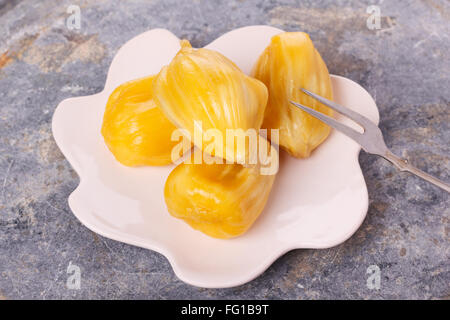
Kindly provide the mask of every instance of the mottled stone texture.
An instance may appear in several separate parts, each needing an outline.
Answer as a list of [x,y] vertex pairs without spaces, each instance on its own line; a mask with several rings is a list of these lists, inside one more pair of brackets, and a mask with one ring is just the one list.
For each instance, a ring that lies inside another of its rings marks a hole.
[[[67,197],[80,181],[57,148],[51,134],[51,117],[58,103],[68,97],[93,94],[102,90],[110,62],[120,46],[135,35],[155,27],[167,28],[180,37],[189,39],[194,46],[203,46],[225,32],[244,25],[267,24],[290,30],[302,30],[309,33],[333,73],[348,77],[360,83],[375,97],[381,114],[381,126],[388,145],[397,153],[407,157],[418,166],[449,181],[450,103],[450,6],[447,0],[407,1],[290,1],[237,1],[110,0],[96,1],[10,1],[0,0],[0,299],[19,298],[54,299],[59,298],[150,298],[321,299],[450,298],[450,214],[448,194],[410,175],[398,172],[384,160],[362,153],[360,160],[369,189],[370,208],[364,224],[351,239],[336,247],[325,250],[295,250],[282,257],[259,278],[238,288],[210,290],[192,287],[179,281],[165,258],[160,254],[100,237],[81,225],[67,207]],[[65,27],[66,9],[71,3],[81,6],[81,31],[70,31]],[[369,30],[366,26],[366,7],[371,4],[380,5],[382,30]],[[81,267],[82,279],[80,290],[67,290],[66,284],[69,261]],[[368,290],[366,270],[371,264],[381,268],[381,289]]]

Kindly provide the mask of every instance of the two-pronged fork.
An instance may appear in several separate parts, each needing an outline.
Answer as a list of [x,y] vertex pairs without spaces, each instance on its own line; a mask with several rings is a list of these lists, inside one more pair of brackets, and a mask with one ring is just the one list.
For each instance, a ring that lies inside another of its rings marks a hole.
[[313,109],[290,100],[292,104],[346,135],[358,143],[366,152],[380,156],[386,159],[395,165],[398,169],[412,173],[429,182],[441,188],[450,193],[450,185],[420,170],[409,164],[407,160],[394,155],[386,146],[381,130],[372,122],[369,119],[358,113],[320,96],[305,89],[300,89],[305,93],[325,105],[354,121],[364,128],[364,132],[360,133],[328,116],[321,113]]

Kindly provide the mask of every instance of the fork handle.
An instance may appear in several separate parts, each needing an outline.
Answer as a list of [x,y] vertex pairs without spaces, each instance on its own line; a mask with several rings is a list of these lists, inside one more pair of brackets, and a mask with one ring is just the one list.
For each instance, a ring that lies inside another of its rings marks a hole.
[[392,152],[388,151],[382,156],[386,159],[392,163],[401,171],[407,171],[437,186],[450,193],[450,185],[449,185],[441,180],[436,178],[425,172],[409,164],[409,163],[406,159],[399,157],[395,155]]

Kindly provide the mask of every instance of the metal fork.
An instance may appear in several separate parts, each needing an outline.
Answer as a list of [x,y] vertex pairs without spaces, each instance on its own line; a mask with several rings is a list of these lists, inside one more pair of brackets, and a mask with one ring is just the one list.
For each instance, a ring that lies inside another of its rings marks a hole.
[[409,164],[407,160],[394,155],[386,146],[381,130],[370,120],[364,116],[356,112],[318,95],[302,88],[303,92],[316,100],[354,121],[363,127],[364,132],[360,133],[328,116],[308,107],[293,101],[289,102],[297,107],[346,135],[355,141],[368,153],[377,155],[382,157],[394,164],[400,171],[407,171],[437,186],[450,193],[450,185],[432,176],[425,172],[420,170]]

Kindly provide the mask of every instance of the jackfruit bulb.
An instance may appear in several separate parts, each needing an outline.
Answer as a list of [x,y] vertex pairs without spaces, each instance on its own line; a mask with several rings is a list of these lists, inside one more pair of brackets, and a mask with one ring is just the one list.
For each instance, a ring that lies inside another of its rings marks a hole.
[[177,129],[166,117],[153,99],[152,85],[154,76],[147,77],[127,82],[121,85],[113,91],[108,100],[104,114],[101,132],[108,148],[119,162],[127,166],[160,165],[166,165],[172,163],[172,156],[171,154],[172,148],[179,142],[175,141],[171,141],[172,132]]
[[279,145],[295,157],[302,158],[309,157],[312,151],[326,139],[330,132],[330,127],[312,116],[292,105],[289,100],[294,101],[314,109],[327,115],[333,115],[332,110],[303,93],[300,88],[306,89],[328,99],[332,100],[332,91],[330,75],[326,66],[319,53],[315,48],[308,34],[301,32],[284,32],[272,37],[269,45],[262,53],[252,71],[252,75],[263,82],[269,90],[269,98],[262,127],[268,129],[279,129]]
[[[176,126],[185,130],[194,144],[200,149],[205,150],[210,143],[206,143],[209,138],[212,144],[218,147],[206,150],[209,154],[226,159],[230,162],[245,163],[246,153],[245,148],[240,148],[235,144],[226,143],[227,130],[238,139],[245,136],[247,129],[259,130],[262,124],[268,96],[267,88],[262,82],[246,75],[231,61],[221,54],[213,50],[192,48],[187,40],[181,42],[182,47],[168,66],[163,67],[154,82],[153,88],[155,95],[155,99],[165,114]],[[220,140],[220,147],[213,141],[216,139]],[[203,137],[201,143],[196,137]]]
[[263,210],[268,198],[276,175],[262,175],[256,167],[245,167],[239,164],[188,164],[182,163],[171,172],[166,182],[164,192],[166,204],[169,212],[174,217],[182,219],[192,227],[214,238],[229,238],[239,236],[248,230]]

